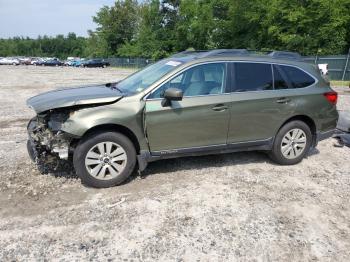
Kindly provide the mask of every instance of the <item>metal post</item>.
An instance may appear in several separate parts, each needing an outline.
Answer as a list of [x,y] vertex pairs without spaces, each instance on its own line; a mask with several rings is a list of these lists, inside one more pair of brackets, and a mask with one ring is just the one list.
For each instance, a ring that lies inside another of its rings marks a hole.
[[350,49],[349,47],[348,56],[347,57],[345,66],[342,78],[342,81],[344,81],[347,70],[348,65],[350,56]]

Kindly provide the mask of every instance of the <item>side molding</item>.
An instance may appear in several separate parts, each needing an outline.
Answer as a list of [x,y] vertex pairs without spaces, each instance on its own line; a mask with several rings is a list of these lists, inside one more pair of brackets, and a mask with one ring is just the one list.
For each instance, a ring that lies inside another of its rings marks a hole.
[[269,139],[262,140],[243,142],[228,144],[215,145],[199,147],[174,149],[169,150],[157,151],[150,152],[143,149],[137,157],[140,172],[146,169],[149,162],[157,161],[158,160],[175,158],[180,157],[193,156],[210,155],[228,153],[238,152],[245,151],[268,151],[272,149],[274,138],[267,138]]

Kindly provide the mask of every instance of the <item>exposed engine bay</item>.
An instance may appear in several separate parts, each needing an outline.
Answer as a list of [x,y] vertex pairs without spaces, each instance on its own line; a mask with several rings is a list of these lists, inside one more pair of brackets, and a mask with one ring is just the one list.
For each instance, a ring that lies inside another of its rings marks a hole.
[[68,119],[70,111],[68,110],[51,110],[38,114],[37,116],[31,119],[27,127],[29,138],[27,143],[28,151],[32,160],[37,164],[41,172],[46,173],[59,168],[63,164],[61,163],[69,162],[70,145],[74,137],[71,135],[61,131],[62,124]]

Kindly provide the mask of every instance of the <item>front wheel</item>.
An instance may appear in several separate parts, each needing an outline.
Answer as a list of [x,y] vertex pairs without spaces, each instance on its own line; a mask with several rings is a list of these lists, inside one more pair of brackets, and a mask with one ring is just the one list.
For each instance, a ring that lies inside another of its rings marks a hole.
[[87,137],[80,142],[74,152],[73,160],[75,169],[82,182],[87,185],[98,188],[104,188],[118,185],[124,182],[132,173],[135,167],[136,161],[136,151],[131,141],[127,137],[122,134],[113,132],[103,132]]
[[293,165],[299,163],[306,156],[310,149],[312,142],[312,134],[310,129],[308,125],[301,121],[291,121],[283,126],[276,135],[272,150],[270,153],[270,157],[279,164],[284,165]]

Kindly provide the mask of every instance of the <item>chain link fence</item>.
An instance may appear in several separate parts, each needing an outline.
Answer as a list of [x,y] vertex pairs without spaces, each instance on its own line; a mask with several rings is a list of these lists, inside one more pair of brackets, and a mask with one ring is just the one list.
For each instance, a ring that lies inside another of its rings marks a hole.
[[136,68],[134,69],[142,68],[154,62],[155,61],[151,59],[141,58],[131,58],[113,57],[115,58],[110,58],[104,59],[109,62],[111,66],[117,67],[130,68]]
[[349,55],[345,55],[323,56],[314,56],[304,57],[304,61],[315,64],[328,64],[328,68],[329,76],[330,80],[338,80],[349,81],[350,79],[350,53]]

